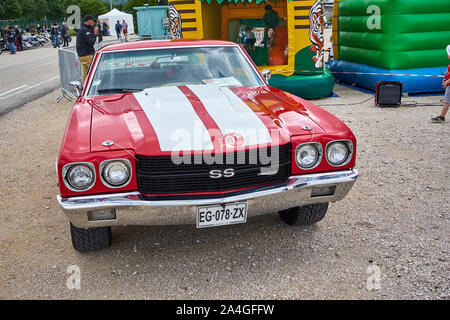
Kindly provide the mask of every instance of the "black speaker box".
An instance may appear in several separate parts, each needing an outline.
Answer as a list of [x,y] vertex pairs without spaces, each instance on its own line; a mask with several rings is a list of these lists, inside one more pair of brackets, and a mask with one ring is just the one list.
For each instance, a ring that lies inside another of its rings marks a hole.
[[377,83],[375,94],[375,105],[381,107],[399,107],[401,104],[403,84],[401,82],[393,81],[382,81]]

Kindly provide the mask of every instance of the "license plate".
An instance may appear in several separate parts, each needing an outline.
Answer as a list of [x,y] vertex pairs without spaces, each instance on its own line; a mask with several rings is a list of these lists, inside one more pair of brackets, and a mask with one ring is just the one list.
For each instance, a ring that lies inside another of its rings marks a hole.
[[247,213],[248,209],[247,202],[241,202],[239,203],[233,203],[222,205],[214,205],[210,206],[198,207],[197,212],[197,228],[203,228],[220,226],[236,224],[247,223]]

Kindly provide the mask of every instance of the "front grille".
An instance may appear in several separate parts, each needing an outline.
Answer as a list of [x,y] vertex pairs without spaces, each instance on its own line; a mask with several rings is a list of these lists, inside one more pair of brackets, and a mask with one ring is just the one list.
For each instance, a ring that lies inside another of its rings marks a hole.
[[[248,151],[225,155],[221,155],[224,164],[206,164],[204,158],[195,156],[189,157],[185,163],[178,165],[174,164],[171,157],[150,157],[136,156],[137,179],[139,191],[144,194],[158,195],[163,194],[193,193],[225,191],[272,184],[283,182],[290,177],[291,169],[291,144],[285,146]],[[215,170],[222,172],[232,168],[236,174],[232,177],[214,179],[210,177],[210,171]],[[277,170],[268,175],[261,175],[261,169],[271,167],[271,162],[272,152],[275,156],[278,151],[279,157],[272,159],[274,166]]]

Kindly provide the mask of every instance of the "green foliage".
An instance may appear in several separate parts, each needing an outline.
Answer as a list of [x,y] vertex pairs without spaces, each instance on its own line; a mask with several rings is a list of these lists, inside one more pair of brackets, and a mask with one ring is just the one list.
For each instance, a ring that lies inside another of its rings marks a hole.
[[72,5],[76,5],[79,6],[81,0],[63,0],[64,11],[66,11],[67,8]]
[[3,13],[3,18],[8,19],[14,19],[20,17],[22,13],[22,9],[20,4],[18,0],[4,0],[2,1]]
[[[49,24],[54,20],[59,21],[69,16],[66,11],[69,6],[76,5],[80,7],[81,11],[81,19],[87,14],[92,14],[95,18],[109,11],[109,2],[105,3],[99,0],[0,0],[0,20],[18,20],[23,21],[30,20],[32,25],[34,20],[42,20],[46,17]],[[139,6],[148,3],[154,4],[157,0],[132,0],[131,11],[133,6]],[[123,5],[114,5],[120,10],[123,8]]]
[[48,5],[48,11],[47,18],[50,20],[56,20],[64,16],[65,9],[64,11],[63,6],[63,1],[61,0],[46,0]]
[[105,4],[101,2],[98,0],[81,0],[79,4],[81,11],[81,13],[82,19],[85,15],[90,14],[94,16],[94,17],[98,17],[98,16],[106,13],[109,11]]
[[133,7],[145,6],[143,5],[147,4],[151,6],[157,5],[157,1],[155,0],[130,0],[124,5],[123,6],[123,10],[128,13],[132,13],[135,14],[137,10],[133,10]]
[[20,2],[22,10],[22,18],[24,18],[29,19],[34,18],[35,14],[36,8],[35,0],[20,0]]
[[69,29],[68,32],[71,37],[75,37],[77,34],[77,32],[75,30],[71,29]]
[[46,0],[35,0],[35,8],[36,6],[34,17],[36,19],[42,19],[47,15],[49,10],[48,5]]

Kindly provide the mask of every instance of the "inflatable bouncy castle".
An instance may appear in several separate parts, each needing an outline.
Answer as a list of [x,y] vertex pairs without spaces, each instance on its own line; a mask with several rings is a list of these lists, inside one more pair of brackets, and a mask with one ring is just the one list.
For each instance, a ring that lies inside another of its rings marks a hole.
[[335,0],[333,27],[333,43],[334,59],[329,66],[331,70],[339,80],[374,90],[378,81],[402,81],[404,93],[418,93],[442,91],[442,75],[445,75],[448,63],[448,59],[445,48],[450,44],[450,0]]
[[[169,0],[168,6],[171,38],[200,39],[219,39],[231,41],[242,44],[260,70],[269,69],[273,72],[270,85],[307,99],[320,98],[331,95],[334,85],[334,78],[324,64],[323,7],[322,0],[173,0]],[[268,28],[264,18],[268,4],[278,17],[278,23],[272,28]],[[246,30],[250,30],[254,34],[255,43],[251,45],[246,45]]]

